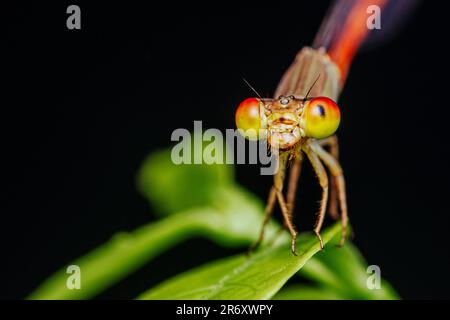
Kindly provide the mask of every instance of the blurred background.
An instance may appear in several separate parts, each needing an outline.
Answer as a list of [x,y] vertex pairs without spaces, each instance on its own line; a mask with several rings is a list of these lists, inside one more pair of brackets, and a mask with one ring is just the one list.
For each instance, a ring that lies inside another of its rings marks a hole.
[[[302,47],[311,44],[330,1],[300,1],[293,7],[160,9],[149,4],[145,6],[80,3],[82,30],[67,30],[66,25],[68,2],[56,5],[32,4],[7,8],[7,25],[3,48],[6,53],[2,75],[6,87],[2,96],[2,182],[6,188],[1,201],[2,222],[0,235],[2,245],[0,298],[23,298],[60,267],[106,241],[117,231],[133,229],[154,219],[151,206],[136,190],[135,175],[146,155],[152,151],[169,146],[172,131],[177,128],[193,129],[193,120],[203,120],[203,128],[234,128],[234,111],[239,102],[253,94],[243,82],[243,76],[264,96],[271,96],[284,72]],[[449,193],[448,104],[446,98],[448,61],[442,43],[448,31],[438,3],[421,4],[395,37],[380,46],[361,52],[356,58],[339,102],[343,118],[339,132],[342,164],[347,178],[350,219],[355,231],[354,241],[369,263],[379,265],[383,276],[394,286],[403,298],[418,299],[450,298],[449,208],[446,201]],[[164,254],[119,284],[107,290],[98,298],[123,298],[132,297],[164,279],[204,262],[240,251],[222,248],[204,239],[193,239]],[[295,221],[300,231],[312,230],[321,191],[308,164],[300,183]],[[259,166],[238,165],[236,169],[237,181],[264,200],[271,184],[271,177],[259,175]]]

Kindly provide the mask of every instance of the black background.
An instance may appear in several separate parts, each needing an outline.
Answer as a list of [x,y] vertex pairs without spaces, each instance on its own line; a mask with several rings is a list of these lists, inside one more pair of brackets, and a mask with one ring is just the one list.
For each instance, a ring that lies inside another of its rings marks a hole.
[[[165,8],[120,4],[81,4],[82,30],[66,29],[67,3],[55,5],[23,5],[5,9],[7,24],[3,45],[4,57],[1,128],[2,146],[2,182],[6,188],[1,201],[1,298],[23,298],[54,271],[103,242],[118,230],[130,230],[153,219],[151,208],[135,189],[135,175],[144,157],[154,149],[170,146],[170,133],[177,127],[192,129],[194,120],[203,120],[204,128],[234,128],[234,106],[252,94],[242,81],[243,76],[264,95],[272,94],[280,78],[300,48],[311,43],[328,5],[327,1],[305,1],[293,7],[267,8]],[[448,34],[440,2],[420,6],[395,38],[381,46],[360,53],[355,60],[340,101],[343,118],[339,133],[341,144],[341,159],[347,179],[351,220],[356,234],[355,242],[370,264],[380,265],[383,276],[391,282],[403,298],[450,298],[450,278],[448,182],[449,177],[447,76],[448,54],[441,44]],[[105,298],[132,298],[159,281],[202,262],[233,253],[203,239],[194,239],[170,251],[100,297]],[[311,171],[307,169],[301,183],[297,222],[301,231],[311,230],[320,193]],[[237,180],[264,199],[271,183],[270,177],[261,177],[257,166],[237,166]]]

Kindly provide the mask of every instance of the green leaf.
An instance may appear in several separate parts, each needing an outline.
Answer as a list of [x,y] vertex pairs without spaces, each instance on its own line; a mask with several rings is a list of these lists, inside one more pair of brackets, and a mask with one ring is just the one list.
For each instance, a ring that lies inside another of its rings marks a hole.
[[[108,242],[67,265],[77,265],[81,268],[82,290],[69,290],[66,286],[67,277],[66,268],[62,268],[41,285],[28,299],[84,299],[92,297],[125,277],[164,251],[189,238],[199,236],[205,236],[225,246],[236,246],[249,245],[256,237],[262,222],[261,205],[257,199],[242,190],[234,188],[224,188],[217,191],[216,207],[222,207],[221,211],[213,207],[207,207],[187,210],[142,227],[130,233],[118,233]],[[268,231],[269,238],[276,230],[275,225],[270,225]]]
[[290,285],[284,288],[274,296],[273,300],[342,300],[347,297],[341,295],[336,291],[332,289],[328,288],[320,288],[302,284],[297,284],[293,285]]
[[217,189],[233,185],[233,166],[222,164],[183,164],[177,165],[172,162],[170,149],[152,153],[144,162],[137,176],[137,187],[141,194],[145,196],[156,210],[157,215],[164,215],[173,214],[179,211],[201,206],[208,206],[214,202],[217,197]]
[[[84,299],[92,297],[113,284],[118,282],[162,252],[191,237],[204,236],[226,246],[245,246],[256,239],[262,220],[263,205],[260,200],[232,182],[232,167],[223,165],[205,165],[177,166],[171,162],[169,151],[162,151],[149,157],[143,166],[138,179],[139,190],[163,213],[169,216],[159,221],[149,224],[129,233],[118,233],[110,241],[71,263],[81,267],[81,290],[70,290],[66,288],[66,267],[62,268],[41,285],[29,298],[34,299]],[[300,256],[294,258],[290,252],[288,235],[284,234],[274,247],[267,247],[265,242],[262,249],[248,259],[243,256],[228,258],[183,274],[149,291],[143,297],[164,299],[178,296],[185,299],[242,299],[271,298],[287,280],[305,264],[319,249],[317,241],[314,237],[304,235],[300,237]],[[304,275],[317,281],[322,287],[315,290],[336,290],[351,297],[374,298],[375,294],[362,291],[360,282],[341,276],[339,270],[351,270],[352,266],[346,267],[345,263],[356,257],[354,252],[352,257],[339,260],[339,255],[329,261],[322,259],[311,259]],[[323,233],[324,242],[329,241],[339,230],[339,226],[335,225]],[[277,229],[276,223],[270,223],[265,241],[270,241]],[[395,297],[395,291],[386,291],[377,297]],[[355,270],[359,273],[357,278],[362,279],[361,270]],[[326,251],[331,252],[332,248],[328,245]],[[383,288],[390,288],[387,284]]]
[[70,263],[69,265],[78,265],[81,270],[81,290],[69,290],[66,286],[67,275],[65,267],[61,269],[43,283],[34,293],[30,295],[28,299],[85,299],[93,296],[120,280],[159,253],[190,236],[191,232],[195,233],[198,227],[195,216],[208,215],[213,215],[214,212],[207,211],[198,211],[184,212],[183,215],[189,219],[173,216],[161,221],[144,226],[131,233],[122,232],[115,235],[111,240],[82,257]]
[[367,281],[371,274],[367,273],[367,264],[364,259],[356,248],[352,243],[348,242],[342,248],[331,245],[308,262],[300,272],[301,275],[317,283],[323,287],[332,290],[349,299],[399,299],[398,295],[388,282],[381,278],[381,288],[370,290],[367,285]]
[[[320,247],[317,238],[309,234],[300,235],[298,243],[298,256],[291,255],[290,246],[290,239],[285,232],[272,247],[266,246],[249,257],[241,255],[216,261],[184,273],[168,280],[141,295],[139,299],[270,299],[277,293],[287,280],[300,270],[310,258],[320,251]],[[329,242],[332,238],[340,233],[340,224],[335,224],[322,232],[322,237],[325,244]]]
[[[64,266],[48,279],[28,298],[33,299],[84,299],[92,297],[121,280],[162,252],[191,237],[204,236],[226,246],[247,246],[256,239],[262,220],[263,207],[259,199],[233,183],[232,167],[225,165],[173,165],[170,156],[170,150],[153,153],[144,163],[138,178],[138,184],[141,191],[163,212],[171,215],[159,221],[149,224],[129,233],[117,233],[111,240],[82,257],[66,265],[77,265],[81,268],[82,290],[68,290],[66,286],[68,275]],[[271,224],[268,231],[269,235],[275,231],[275,225]]]

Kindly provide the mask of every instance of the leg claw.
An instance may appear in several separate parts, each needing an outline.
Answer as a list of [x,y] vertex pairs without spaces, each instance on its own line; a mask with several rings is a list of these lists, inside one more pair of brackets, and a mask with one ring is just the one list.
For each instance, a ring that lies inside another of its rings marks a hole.
[[320,249],[323,250],[324,246],[322,238],[319,232],[315,231],[315,233],[319,241],[320,245]]
[[291,245],[292,253],[294,256],[297,256],[296,249],[295,251],[296,245],[296,235],[293,235],[292,237],[292,241]]

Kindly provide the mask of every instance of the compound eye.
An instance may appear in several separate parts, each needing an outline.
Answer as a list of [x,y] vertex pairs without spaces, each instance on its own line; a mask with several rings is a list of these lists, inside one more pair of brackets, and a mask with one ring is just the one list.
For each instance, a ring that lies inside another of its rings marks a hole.
[[316,97],[307,102],[304,108],[301,118],[301,124],[306,136],[318,139],[322,139],[334,134],[338,127],[340,122],[340,110],[336,103],[332,100],[326,97]]
[[260,99],[254,98],[249,98],[241,102],[236,111],[235,115],[235,119],[236,125],[242,135],[246,138],[250,140],[257,140],[262,138],[260,130],[265,128],[265,119],[264,112],[261,112],[262,103]]

